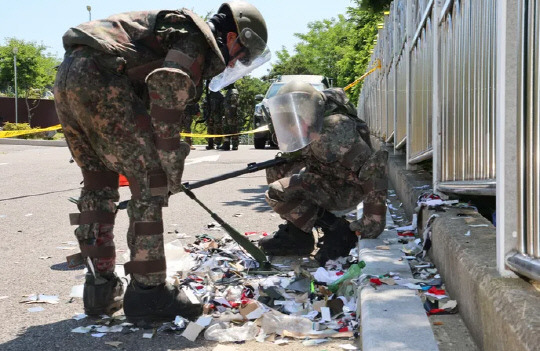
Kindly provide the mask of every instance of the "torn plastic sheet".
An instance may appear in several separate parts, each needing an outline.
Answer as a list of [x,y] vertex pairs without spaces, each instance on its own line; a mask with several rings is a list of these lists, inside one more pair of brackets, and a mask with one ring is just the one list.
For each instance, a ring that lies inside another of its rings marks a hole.
[[207,328],[204,334],[204,337],[206,340],[222,342],[234,342],[254,340],[259,332],[259,328],[254,322],[248,322],[241,326],[229,326],[225,323],[217,323]]
[[188,272],[197,264],[190,254],[186,252],[183,245],[181,241],[177,239],[164,245],[165,253],[165,257],[167,257],[167,276],[171,276],[178,272]]
[[328,284],[332,283],[340,278],[343,274],[343,272],[339,271],[328,271],[324,268],[323,267],[319,267],[313,274],[314,279],[319,282],[327,283]]

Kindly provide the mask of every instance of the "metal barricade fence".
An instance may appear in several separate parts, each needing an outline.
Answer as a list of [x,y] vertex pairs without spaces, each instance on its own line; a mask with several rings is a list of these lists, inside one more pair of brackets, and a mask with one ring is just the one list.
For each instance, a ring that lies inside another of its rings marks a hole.
[[[441,6],[442,0],[401,0],[393,2],[390,14],[385,20],[385,27],[380,29],[372,60],[382,58],[382,71],[367,78],[360,98],[376,94],[375,98],[363,103],[362,116],[369,121],[373,134],[389,142],[393,140],[395,149],[406,147],[407,160],[410,165],[433,158],[434,135],[440,143],[439,153],[441,168],[436,179],[438,190],[449,192],[479,195],[495,195],[495,107],[496,25],[496,11],[491,0],[448,0]],[[440,114],[440,133],[432,131],[434,114]],[[434,93],[438,98],[438,105],[434,106]],[[438,68],[436,77],[434,77],[434,66]],[[403,28],[404,23],[410,26],[407,30]],[[435,37],[435,26],[439,31]]]
[[540,97],[539,92],[540,74],[540,6],[539,1],[521,0],[519,4],[520,44],[518,67],[517,147],[517,183],[517,247],[507,253],[506,262],[509,267],[533,279],[540,280]]
[[[517,207],[518,232],[503,233],[518,238],[514,253],[506,261],[506,266],[521,272],[539,271],[535,265],[540,257],[540,11],[540,0],[506,0],[503,5],[491,0],[395,0],[379,34],[371,62],[381,58],[382,69],[365,80],[359,99],[359,113],[372,129],[372,134],[393,143],[394,149],[406,149],[408,166],[433,158],[435,190],[450,193],[494,196],[497,188],[496,150],[505,147],[497,144],[498,127],[504,119],[517,118],[517,136],[511,143],[517,143],[516,165],[517,179],[517,202],[497,206]],[[521,30],[519,34],[505,40],[520,41],[521,60],[505,63],[516,65],[520,76],[517,101],[509,102],[518,105],[518,112],[513,114],[496,110],[496,89],[500,73],[497,69],[498,59],[498,7],[508,7],[512,13],[518,5],[520,9],[520,18],[504,21],[505,30],[519,21]],[[529,274],[537,279],[540,275]]]
[[407,67],[406,63],[406,59],[404,55],[405,49],[404,49],[398,59],[396,65],[397,75],[396,80],[397,100],[395,126],[395,134],[394,141],[395,149],[400,149],[405,145],[407,134],[407,76],[406,71]]
[[408,139],[409,149],[409,155],[408,159],[409,163],[416,163],[431,157],[432,145],[432,110],[433,78],[432,74],[434,61],[433,56],[433,47],[435,44],[433,38],[433,28],[431,11],[426,11],[420,23],[422,25],[413,39],[410,52],[411,84],[410,92],[411,114],[409,119],[410,127],[410,135]]
[[495,130],[495,91],[496,77],[495,73],[496,61],[496,12],[492,0],[456,1],[444,8],[440,18],[439,87],[441,126],[441,168],[439,190],[451,192],[465,192],[486,195],[495,195],[495,149],[496,145]]

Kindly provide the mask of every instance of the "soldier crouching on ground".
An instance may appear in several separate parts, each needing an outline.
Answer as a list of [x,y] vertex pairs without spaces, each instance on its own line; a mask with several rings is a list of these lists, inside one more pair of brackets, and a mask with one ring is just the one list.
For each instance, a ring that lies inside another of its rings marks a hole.
[[[183,290],[165,283],[166,273],[163,234],[162,207],[167,205],[169,196],[180,191],[185,158],[190,152],[189,146],[180,140],[181,117],[186,105],[197,101],[202,93],[202,80],[213,78],[209,88],[218,91],[269,59],[265,21],[257,9],[244,1],[225,2],[207,23],[188,9],[121,13],[102,20],[88,22],[68,30],[62,39],[67,53],[59,68],[55,85],[56,108],[72,155],[82,171],[84,183],[78,203],[79,213],[70,215],[71,223],[79,226],[75,232],[82,253],[72,258],[73,262],[86,263],[90,273],[86,275],[83,300],[86,315],[98,315],[113,312],[123,306],[126,317],[132,321],[168,320],[178,315],[193,319],[203,312],[201,304],[190,301]],[[119,196],[118,187],[119,172],[128,178],[132,195],[127,208],[130,222],[127,237],[131,260],[123,266],[132,279],[122,300],[123,287],[115,272],[115,252],[113,229]]]
[[[269,188],[266,193],[266,201],[286,222],[271,236],[263,238],[258,242],[265,252],[272,255],[307,255],[313,251],[315,242],[312,231],[316,225],[324,232],[316,258],[323,265],[327,260],[347,255],[357,242],[357,236],[364,238],[375,238],[385,229],[387,185],[387,151],[374,152],[369,139],[369,130],[366,124],[357,117],[355,110],[342,89],[329,89],[319,92],[308,83],[293,81],[282,87],[276,96],[268,101],[271,116],[281,150],[285,152],[284,157],[290,157],[292,161],[276,167],[267,169]],[[364,209],[362,218],[351,223],[346,219],[335,216],[332,212],[353,210],[362,200]]]

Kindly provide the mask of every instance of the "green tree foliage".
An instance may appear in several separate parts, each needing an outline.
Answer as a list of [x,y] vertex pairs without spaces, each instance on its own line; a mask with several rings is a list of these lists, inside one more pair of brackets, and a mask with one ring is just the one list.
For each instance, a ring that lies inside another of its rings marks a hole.
[[258,94],[265,94],[269,87],[270,83],[254,77],[246,76],[236,82],[235,85],[239,93],[239,118],[244,121],[243,126],[243,130],[250,130],[253,125],[253,119],[254,109],[256,104],[255,97]]
[[0,47],[0,91],[4,92],[8,95],[14,96],[14,56],[13,49],[18,48],[17,59],[17,87],[18,92],[21,97],[30,98],[40,97],[46,89],[51,90],[53,85],[56,73],[54,67],[60,63],[58,59],[46,53],[46,46],[13,38],[8,38],[5,45]]
[[358,0],[355,2],[359,5],[359,9],[370,12],[375,13],[381,13],[381,12],[389,10],[392,0]]
[[[293,55],[284,48],[276,53],[278,59],[272,68],[268,78],[273,78],[279,75],[294,74],[312,74],[323,75],[334,79],[334,86],[344,87],[358,78],[372,67],[368,67],[375,40],[378,32],[377,25],[383,22],[383,14],[374,10],[380,8],[371,6],[361,0],[354,0],[355,6],[349,7],[346,15],[340,15],[336,18],[313,22],[309,24],[307,34],[294,34],[301,40],[295,46]],[[358,85],[348,91],[351,101],[356,101],[362,84]]]
[[292,74],[309,74],[322,75],[333,78],[337,78],[338,70],[335,64],[344,54],[343,46],[347,41],[350,26],[344,15],[339,15],[337,19],[332,19],[313,22],[308,24],[308,32],[304,34],[296,33],[295,36],[300,39],[299,43],[295,45],[295,54],[292,55],[284,48],[276,53],[278,60],[270,72],[270,79],[279,75]]
[[[345,53],[341,59],[336,63],[339,73],[337,79],[339,86],[345,86],[359,78],[367,71],[372,68],[369,64],[371,57],[371,53],[374,46],[378,31],[377,25],[383,21],[383,17],[382,13],[375,13],[368,11],[362,10],[358,7],[349,7],[347,12],[353,35],[348,36]],[[356,101],[360,92],[362,85],[362,81],[360,83],[351,88],[348,92],[352,99],[352,101]]]

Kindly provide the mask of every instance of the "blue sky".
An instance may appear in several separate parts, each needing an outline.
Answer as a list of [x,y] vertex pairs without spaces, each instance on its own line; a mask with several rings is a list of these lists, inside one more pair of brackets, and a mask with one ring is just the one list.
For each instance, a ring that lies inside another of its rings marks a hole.
[[[174,1],[170,0],[156,1],[128,0],[12,0],[2,0],[2,8],[0,12],[0,34],[1,44],[4,45],[4,39],[10,37],[39,43],[49,47],[49,52],[60,58],[64,52],[62,45],[61,38],[66,29],[89,20],[87,5],[91,6],[92,19],[104,18],[116,13],[138,10],[189,8],[202,15],[216,12],[223,0],[186,0]],[[298,40],[293,33],[305,33],[309,22],[335,17],[339,14],[345,14],[347,7],[355,4],[349,0],[250,0],[264,15],[269,31],[269,47],[273,53],[284,46],[291,51]],[[253,72],[253,76],[262,76],[271,66],[267,64]],[[276,58],[274,54],[271,62]]]

